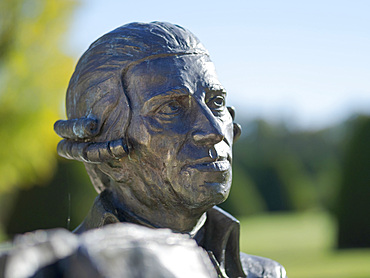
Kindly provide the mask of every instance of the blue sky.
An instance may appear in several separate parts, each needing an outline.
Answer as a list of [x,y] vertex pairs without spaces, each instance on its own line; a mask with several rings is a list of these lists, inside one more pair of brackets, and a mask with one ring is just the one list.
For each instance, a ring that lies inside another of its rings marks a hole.
[[364,0],[341,1],[325,0],[298,1],[288,0],[274,0],[184,1],[153,1],[83,0],[76,10],[72,19],[69,37],[68,49],[77,59],[93,41],[105,33],[121,25],[135,21],[149,22],[159,20],[178,24],[190,30],[199,38],[209,51],[214,62],[220,79],[228,91],[228,104],[236,107],[238,116],[250,119],[260,117],[274,121],[283,120],[298,128],[320,128],[339,122],[355,112],[370,113],[370,1]]

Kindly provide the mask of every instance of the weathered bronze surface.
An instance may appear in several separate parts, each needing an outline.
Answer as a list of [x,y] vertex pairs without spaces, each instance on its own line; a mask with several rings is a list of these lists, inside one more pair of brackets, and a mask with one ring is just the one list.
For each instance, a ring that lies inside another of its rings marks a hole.
[[103,36],[93,43],[80,59],[68,87],[66,102],[68,120],[55,122],[55,130],[63,139],[58,146],[58,153],[65,158],[82,161],[99,195],[85,221],[76,229],[77,233],[117,222],[128,222],[155,228],[169,228],[175,232],[190,234],[207,252],[220,277],[278,277],[285,277],[285,270],[274,261],[239,253],[239,225],[236,219],[214,206],[223,202],[229,194],[231,183],[232,144],[240,134],[240,126],[233,122],[235,113],[232,107],[226,107],[226,91],[217,78],[213,64],[206,49],[193,34],[179,26],[167,23],[154,22],[149,24],[135,23],[122,26]]
[[208,254],[186,235],[172,232],[168,229],[152,229],[129,223],[119,223],[112,225],[107,225],[99,229],[93,229],[80,235],[73,234],[64,229],[40,230],[17,236],[13,243],[10,251],[4,254],[0,251],[0,277],[9,278],[58,278],[62,277],[69,278],[115,278],[119,277],[138,278],[212,278],[219,277],[207,255]]

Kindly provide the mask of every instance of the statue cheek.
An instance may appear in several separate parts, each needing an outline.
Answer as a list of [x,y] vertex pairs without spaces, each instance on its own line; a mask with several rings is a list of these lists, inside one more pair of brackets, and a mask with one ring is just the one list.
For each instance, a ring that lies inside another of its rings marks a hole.
[[231,147],[234,141],[234,140],[233,123],[231,123],[227,125],[225,133],[225,136],[227,140],[230,145],[230,147]]
[[128,134],[128,140],[130,144],[131,144],[133,148],[138,145],[148,145],[150,144],[151,136],[149,131],[147,127],[147,125],[143,119],[139,118],[134,120],[132,120],[128,129],[127,136]]
[[223,133],[225,137],[225,138],[230,146],[231,148],[234,141],[234,134],[233,123],[232,119],[230,115],[225,115],[225,117],[223,119]]

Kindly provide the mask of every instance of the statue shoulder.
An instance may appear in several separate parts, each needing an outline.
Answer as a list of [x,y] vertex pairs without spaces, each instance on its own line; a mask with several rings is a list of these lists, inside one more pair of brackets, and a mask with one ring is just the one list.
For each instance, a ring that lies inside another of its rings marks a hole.
[[285,269],[282,265],[275,261],[267,258],[247,254],[240,252],[240,258],[244,272],[246,273],[248,278],[287,278]]

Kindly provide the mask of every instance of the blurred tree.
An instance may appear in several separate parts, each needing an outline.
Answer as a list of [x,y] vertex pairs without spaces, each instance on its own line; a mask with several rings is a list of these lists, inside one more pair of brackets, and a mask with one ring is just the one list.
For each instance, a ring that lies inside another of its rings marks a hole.
[[31,231],[38,229],[48,229],[57,227],[61,227],[72,230],[80,224],[87,214],[97,194],[91,183],[84,166],[81,162],[73,161],[68,161],[65,159],[58,159],[55,175],[45,186],[35,186],[20,189],[15,200],[16,204],[10,211],[4,226],[5,231],[8,235],[12,236],[16,234]]
[[337,206],[338,230],[338,248],[349,248],[370,247],[370,166],[370,116],[361,116],[354,123],[354,130],[353,134],[350,138],[344,157],[342,168],[342,176],[340,191]]
[[238,160],[234,159],[233,166],[233,175],[232,186],[230,194],[227,200],[219,206],[236,216],[241,216],[257,214],[266,210],[266,205],[264,200],[261,195],[258,191],[254,182],[250,178],[248,174],[244,169],[241,164]]
[[0,82],[1,86],[0,97],[0,138],[2,147],[0,149],[0,193],[10,190],[15,187],[26,187],[46,180],[52,176],[56,164],[55,149],[58,138],[54,133],[52,128],[53,124],[62,114],[61,104],[68,81],[73,68],[74,60],[61,51],[64,42],[62,36],[67,27],[66,23],[72,9],[74,1],[70,0],[0,0]]
[[234,146],[234,187],[246,187],[231,190],[230,200],[242,200],[250,205],[243,204],[238,210],[236,204],[227,204],[227,208],[234,214],[243,215],[263,211],[302,210],[316,208],[331,208],[338,190],[337,181],[339,171],[340,145],[348,125],[342,125],[318,131],[310,131],[290,130],[285,124],[273,124],[260,120],[243,124],[245,133]]

